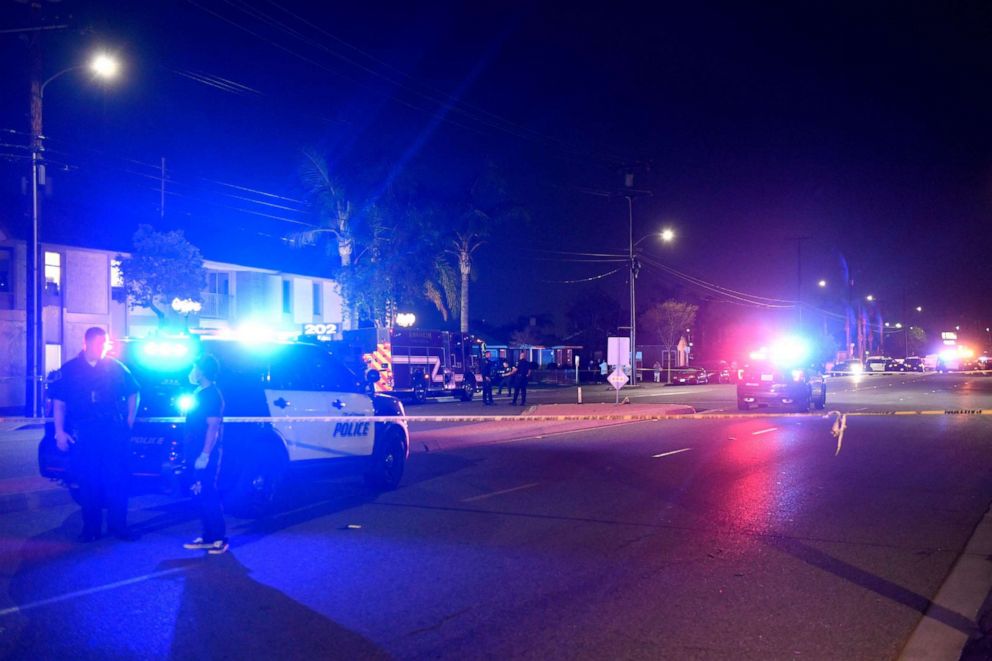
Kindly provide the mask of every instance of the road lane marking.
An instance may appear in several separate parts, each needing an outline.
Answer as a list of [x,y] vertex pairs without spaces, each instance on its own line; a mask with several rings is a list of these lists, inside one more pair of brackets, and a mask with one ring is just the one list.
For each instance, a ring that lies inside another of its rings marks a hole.
[[466,503],[506,494],[538,486],[540,482],[531,483],[490,493],[464,499],[461,501]]
[[775,431],[778,429],[773,427],[774,428],[769,428],[753,432],[752,431],[752,435],[759,435]]
[[675,450],[653,455],[653,458],[660,458],[677,454],[689,451],[693,448],[684,448],[682,449]]
[[29,603],[0,610],[0,617],[2,617],[69,600],[111,590],[186,571],[186,567],[180,567],[152,573],[99,586],[75,591]]

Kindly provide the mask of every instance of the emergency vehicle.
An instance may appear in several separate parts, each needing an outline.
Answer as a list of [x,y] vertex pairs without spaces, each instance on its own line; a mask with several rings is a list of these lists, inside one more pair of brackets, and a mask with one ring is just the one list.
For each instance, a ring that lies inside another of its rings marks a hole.
[[812,407],[821,410],[825,408],[827,399],[827,387],[822,372],[810,362],[811,348],[803,338],[787,337],[773,342],[770,346],[751,353],[749,363],[742,371],[742,377],[737,386],[737,405],[739,410],[747,410],[752,407],[783,407],[806,413]]
[[480,365],[485,348],[483,341],[471,335],[457,332],[392,327],[343,331],[341,340],[331,343],[333,350],[354,369],[379,374],[374,387],[376,393],[391,394],[420,404],[429,397],[456,395],[469,402],[481,387]]
[[[371,487],[394,489],[400,481],[409,451],[409,434],[399,399],[370,391],[371,384],[357,376],[322,345],[304,342],[208,335],[114,340],[110,355],[122,361],[133,372],[141,388],[140,408],[131,439],[130,471],[133,478],[157,480],[168,489],[179,489],[192,459],[183,455],[183,425],[180,421],[194,401],[188,375],[196,357],[206,352],[218,358],[221,370],[217,383],[225,399],[224,417],[261,418],[260,422],[225,422],[220,483],[226,506],[235,511],[260,514],[272,499],[280,483],[295,476],[293,468],[326,464],[362,473]],[[39,449],[40,474],[74,488],[70,457],[55,448],[53,426],[49,423]],[[397,421],[373,422],[352,419],[369,416],[397,416]],[[288,419],[313,416],[324,420],[303,423]]]

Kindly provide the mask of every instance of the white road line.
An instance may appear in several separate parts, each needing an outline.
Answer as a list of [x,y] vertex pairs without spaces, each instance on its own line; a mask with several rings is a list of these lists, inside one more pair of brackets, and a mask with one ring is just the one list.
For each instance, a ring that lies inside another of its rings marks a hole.
[[0,610],[0,617],[22,612],[72,599],[115,589],[185,571],[185,566],[161,571],[86,589],[75,591],[33,602]]
[[464,499],[460,502],[472,502],[496,496],[510,493],[538,486],[540,482],[527,484],[512,488],[472,497]]
[[777,430],[777,428],[768,428],[766,429],[761,430],[753,432],[752,431],[752,435],[759,435],[771,432]]
[[682,448],[684,449],[675,450],[654,455],[653,454],[653,458],[660,458],[677,454],[689,451],[693,448]]

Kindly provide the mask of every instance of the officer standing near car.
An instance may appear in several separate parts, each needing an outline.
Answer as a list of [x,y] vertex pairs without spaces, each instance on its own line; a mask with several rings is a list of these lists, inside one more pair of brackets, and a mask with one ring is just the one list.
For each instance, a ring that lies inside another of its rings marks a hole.
[[107,335],[104,329],[92,326],[85,332],[83,350],[60,369],[59,376],[51,385],[56,446],[63,452],[73,451],[70,464],[78,483],[83,526],[79,541],[92,542],[102,535],[102,508],[107,506],[107,532],[121,539],[130,540],[135,538],[127,526],[129,433],[134,424],[140,398],[138,384],[129,370],[117,360],[106,357]]
[[480,375],[482,378],[482,386],[483,404],[489,406],[494,405],[493,394],[493,376],[494,368],[491,351],[486,351],[481,362],[480,369]]
[[222,393],[215,383],[219,373],[219,364],[216,358],[209,354],[199,358],[195,363],[188,377],[190,382],[197,386],[186,420],[185,431],[186,440],[185,451],[187,458],[193,461],[193,481],[191,491],[199,506],[202,525],[202,535],[183,545],[187,550],[205,550],[212,555],[223,554],[228,548],[224,516],[217,485],[222,457],[223,419],[224,401]]

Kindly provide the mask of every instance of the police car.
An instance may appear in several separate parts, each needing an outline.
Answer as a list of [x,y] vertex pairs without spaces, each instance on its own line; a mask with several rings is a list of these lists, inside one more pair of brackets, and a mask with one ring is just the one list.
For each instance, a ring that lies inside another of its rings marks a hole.
[[[225,398],[223,455],[220,484],[228,509],[257,513],[269,503],[281,483],[294,476],[296,467],[330,464],[362,473],[370,486],[389,490],[399,485],[409,453],[409,435],[402,403],[394,397],[370,393],[375,372],[364,382],[321,346],[300,341],[255,340],[224,336],[182,336],[178,337],[115,340],[110,354],[129,366],[141,386],[140,408],[131,439],[130,467],[133,478],[159,480],[172,489],[180,485],[188,463],[183,451],[183,424],[180,420],[194,400],[188,377],[194,359],[205,352],[216,357],[222,367],[217,382]],[[55,448],[51,423],[38,449],[41,474],[74,488],[69,457]],[[377,422],[352,419],[376,415],[397,417],[397,421]],[[320,417],[319,421],[298,421],[299,417]],[[257,418],[241,423],[231,418]]]
[[751,353],[751,361],[742,371],[742,377],[737,386],[737,404],[739,410],[747,410],[753,406],[781,407],[807,413],[811,407],[822,410],[826,407],[827,387],[822,372],[809,362],[811,350],[804,339],[788,337],[775,342],[769,347]]

